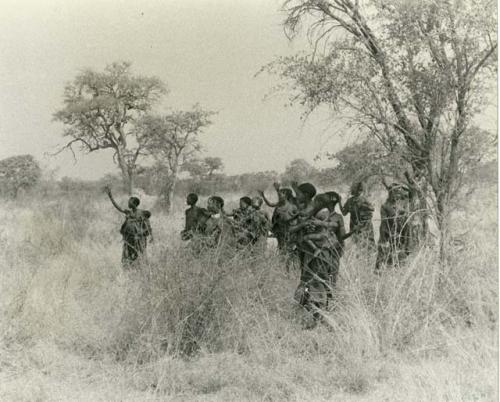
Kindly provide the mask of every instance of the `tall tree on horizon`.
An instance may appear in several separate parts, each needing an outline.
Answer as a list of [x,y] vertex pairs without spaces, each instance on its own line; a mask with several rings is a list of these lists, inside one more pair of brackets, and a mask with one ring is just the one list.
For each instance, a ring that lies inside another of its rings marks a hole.
[[70,139],[57,153],[69,148],[73,153],[73,146],[77,145],[81,151],[88,153],[109,149],[113,150],[113,159],[119,167],[125,188],[131,194],[133,190],[133,182],[137,167],[139,157],[145,154],[145,149],[148,138],[144,136],[139,136],[135,126],[138,120],[149,112],[167,91],[161,80],[155,77],[147,77],[131,74],[131,64],[127,62],[116,62],[107,66],[102,73],[87,68],[77,75],[74,80],[66,85],[64,93],[64,107],[54,114],[54,119],[63,123],[65,127],[63,136]]
[[163,115],[149,115],[142,118],[138,123],[137,127],[139,140],[144,139],[144,151],[153,158],[155,162],[161,205],[168,211],[170,210],[179,172],[184,164],[197,157],[201,149],[199,136],[205,128],[211,125],[214,112],[202,109],[199,105],[195,105],[190,111],[176,111]]

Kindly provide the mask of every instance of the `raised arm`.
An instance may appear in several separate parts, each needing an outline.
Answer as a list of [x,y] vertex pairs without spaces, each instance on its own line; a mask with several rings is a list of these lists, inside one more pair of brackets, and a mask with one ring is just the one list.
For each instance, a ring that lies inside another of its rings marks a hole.
[[273,203],[269,201],[266,197],[264,193],[264,191],[260,190],[258,192],[259,194],[262,198],[266,204],[268,206],[273,208],[277,206],[279,204],[277,203]]
[[343,216],[346,216],[350,211],[350,206],[351,198],[348,198],[348,199],[343,206],[342,203],[342,199],[339,200],[338,204],[340,209]]
[[294,192],[295,192],[295,196],[297,197],[302,194],[301,190],[299,188],[298,182],[296,181],[292,181],[291,184],[291,186]]
[[127,212],[119,206],[114,199],[112,195],[110,187],[106,186],[105,189],[106,192],[113,206],[120,212],[125,214]]

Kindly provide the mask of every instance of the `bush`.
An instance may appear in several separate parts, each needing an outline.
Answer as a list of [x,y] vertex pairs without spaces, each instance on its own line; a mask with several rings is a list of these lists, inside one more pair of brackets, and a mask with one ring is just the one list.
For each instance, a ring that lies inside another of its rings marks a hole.
[[0,160],[0,193],[5,196],[16,197],[19,192],[33,188],[38,182],[41,176],[41,169],[32,155],[19,155]]

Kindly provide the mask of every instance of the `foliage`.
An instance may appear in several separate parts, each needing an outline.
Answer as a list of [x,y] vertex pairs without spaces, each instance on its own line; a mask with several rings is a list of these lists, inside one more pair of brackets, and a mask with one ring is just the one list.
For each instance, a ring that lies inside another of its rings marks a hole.
[[318,170],[305,160],[303,159],[295,159],[290,162],[287,166],[282,176],[283,180],[289,182],[294,181],[298,182],[309,181],[313,179],[318,173]]
[[202,159],[193,159],[186,162],[182,165],[182,170],[188,172],[193,179],[203,180],[207,179],[211,179],[213,175],[217,173],[221,173],[224,169],[224,165],[222,159],[219,157],[206,157]]
[[156,173],[156,179],[165,209],[170,209],[172,196],[175,188],[178,174],[184,164],[192,160],[199,154],[201,147],[199,140],[199,136],[207,127],[211,125],[214,112],[203,110],[199,105],[195,105],[190,111],[175,111],[164,116],[154,115],[144,116],[136,125],[139,141],[144,144],[144,150],[153,158],[155,163],[153,168]]
[[41,177],[41,170],[37,162],[32,155],[19,155],[0,160],[0,194],[16,197],[20,191],[32,188],[38,183]]
[[138,159],[143,154],[146,137],[139,138],[135,125],[138,119],[150,111],[152,107],[166,92],[165,85],[157,78],[132,75],[129,62],[116,62],[107,66],[103,72],[98,72],[88,69],[78,74],[74,80],[66,85],[64,93],[64,107],[54,114],[54,119],[63,123],[65,127],[64,136],[71,138],[63,149],[71,149],[76,144],[83,152],[92,152],[108,149],[114,150],[113,158],[118,163],[126,188],[131,192]]
[[378,140],[388,153],[404,159],[409,166],[409,176],[421,203],[420,208],[427,210],[427,197],[431,196],[435,206],[434,213],[444,233],[450,213],[450,203],[460,185],[461,166],[467,164],[463,152],[472,148],[463,145],[465,137],[478,134],[472,123],[487,100],[485,94],[496,76],[496,7],[494,1],[452,0],[445,1],[425,0],[416,2],[408,0],[389,3],[377,0],[358,1],[344,0],[289,0],[284,2],[284,10],[287,15],[284,26],[288,36],[295,36],[305,24],[311,44],[311,53],[280,58],[264,68],[280,76],[291,91],[291,101],[301,103],[310,112],[323,105],[329,107],[336,116],[341,115],[349,120],[351,127],[358,129]]
[[441,400],[494,401],[497,392],[498,342],[498,302],[496,193],[484,190],[467,204],[468,214],[454,222],[469,229],[464,248],[457,251],[449,262],[441,265],[435,252],[424,248],[411,257],[406,266],[385,271],[379,277],[370,272],[374,256],[361,256],[350,245],[342,258],[334,310],[324,312],[324,321],[313,330],[304,330],[301,324],[309,318],[292,300],[301,273],[297,270],[285,271],[285,261],[270,250],[265,256],[241,253],[219,265],[215,253],[194,257],[178,241],[183,215],[153,214],[156,242],[148,246],[148,260],[136,270],[122,271],[120,264],[121,239],[118,232],[122,218],[104,197],[68,193],[63,197],[50,195],[19,202],[6,201],[1,207],[0,290],[0,399],[5,401],[46,399],[107,401],[114,400],[152,401],[161,400],[271,400],[275,401],[388,400],[417,402]]
[[364,181],[372,184],[378,181],[385,176],[390,176],[400,181],[404,179],[403,173],[407,165],[404,160],[395,153],[389,153],[381,146],[379,142],[370,137],[361,142],[352,144],[333,154],[328,154],[329,158],[337,163],[334,169],[341,182],[351,184],[357,181]]

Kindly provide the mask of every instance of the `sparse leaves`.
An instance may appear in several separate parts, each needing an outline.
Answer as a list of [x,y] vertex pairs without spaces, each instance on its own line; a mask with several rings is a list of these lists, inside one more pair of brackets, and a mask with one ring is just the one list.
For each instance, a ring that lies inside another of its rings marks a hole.
[[114,149],[115,159],[120,167],[124,179],[130,188],[137,160],[141,153],[141,145],[136,136],[135,123],[151,109],[167,91],[165,86],[157,77],[145,77],[131,74],[130,63],[122,62],[108,65],[102,73],[87,69],[77,75],[73,81],[67,84],[64,94],[64,107],[54,114],[54,119],[61,122],[65,125],[64,136],[71,138],[64,148],[71,148],[76,144],[82,152],[92,152],[109,148]]
[[[348,117],[352,128],[357,128],[378,141],[388,153],[408,164],[415,179],[425,182],[422,188],[431,187],[438,206],[438,221],[443,224],[449,210],[448,205],[459,182],[466,151],[473,149],[462,144],[482,106],[488,100],[484,93],[495,82],[497,45],[496,38],[496,4],[489,0],[462,0],[440,1],[432,0],[387,2],[379,0],[356,2],[349,0],[289,0],[284,2],[284,9],[287,14],[284,24],[288,36],[296,35],[304,26],[311,45],[311,53],[277,59],[263,69],[279,76],[290,93],[290,101],[304,105],[307,114],[323,105],[330,107],[335,116]],[[477,156],[484,152],[476,148]]]

